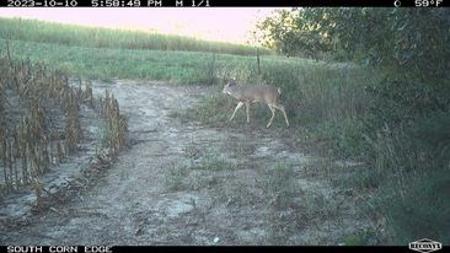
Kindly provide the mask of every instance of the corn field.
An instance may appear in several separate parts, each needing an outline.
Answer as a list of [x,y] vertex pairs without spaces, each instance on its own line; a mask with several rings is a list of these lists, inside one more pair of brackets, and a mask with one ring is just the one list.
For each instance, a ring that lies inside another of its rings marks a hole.
[[127,128],[127,121],[120,113],[119,104],[112,94],[106,93],[104,98],[97,99],[93,97],[91,81],[80,83],[79,87],[72,87],[66,74],[60,71],[49,69],[45,64],[32,64],[28,61],[13,62],[9,57],[1,57],[0,62],[0,113],[0,166],[3,175],[0,180],[0,193],[17,190],[26,185],[39,182],[39,177],[48,171],[53,166],[63,163],[67,157],[77,152],[78,146],[83,138],[83,130],[80,123],[80,105],[84,104],[90,107],[104,120],[106,127],[105,145],[114,156],[125,145]]

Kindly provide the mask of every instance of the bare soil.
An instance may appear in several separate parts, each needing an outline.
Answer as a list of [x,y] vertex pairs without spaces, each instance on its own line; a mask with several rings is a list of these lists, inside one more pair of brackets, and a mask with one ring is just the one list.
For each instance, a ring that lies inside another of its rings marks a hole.
[[94,93],[101,94],[108,88],[118,100],[122,111],[129,118],[130,148],[121,153],[117,160],[104,175],[96,180],[96,184],[64,204],[56,204],[52,209],[34,217],[27,226],[18,226],[0,230],[0,244],[72,244],[139,245],[328,245],[343,243],[348,237],[366,229],[370,221],[357,209],[359,200],[335,184],[329,178],[337,175],[320,172],[324,158],[301,152],[293,146],[291,138],[277,134],[277,129],[265,130],[263,126],[209,128],[196,122],[187,122],[175,117],[170,117],[171,113],[192,107],[201,97],[216,91],[203,87],[168,86],[162,83],[117,80],[112,83],[94,82]]

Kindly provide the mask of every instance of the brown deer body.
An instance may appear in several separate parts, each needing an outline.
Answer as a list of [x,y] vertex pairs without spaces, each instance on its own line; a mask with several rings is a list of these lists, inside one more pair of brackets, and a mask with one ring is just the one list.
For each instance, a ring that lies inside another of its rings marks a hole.
[[229,120],[232,121],[237,111],[245,104],[246,106],[247,123],[251,122],[249,112],[250,108],[250,104],[258,102],[262,103],[267,104],[269,108],[272,113],[272,116],[266,126],[268,128],[270,127],[274,118],[276,109],[280,110],[283,113],[286,124],[289,128],[289,123],[288,118],[283,105],[280,103],[280,99],[281,89],[268,85],[252,85],[254,86],[246,85],[237,85],[235,81],[232,80],[224,86],[223,93],[227,94],[239,101],[234,111]]

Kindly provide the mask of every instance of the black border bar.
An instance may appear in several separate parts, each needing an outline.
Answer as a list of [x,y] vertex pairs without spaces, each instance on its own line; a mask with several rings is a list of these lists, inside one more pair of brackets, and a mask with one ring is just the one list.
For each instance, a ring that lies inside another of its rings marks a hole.
[[[209,0],[209,5],[212,7],[394,7],[394,0]],[[399,6],[415,7],[414,0],[399,0],[405,3]],[[167,2],[168,6],[176,6],[177,0],[161,0],[165,3]],[[189,6],[192,0],[184,0],[185,3],[189,3],[184,5],[186,7],[193,7]],[[195,0],[196,4],[202,0]]]
[[[175,247],[171,246],[153,247],[139,247],[117,246],[112,248],[112,253],[132,252],[136,251],[158,253],[174,253],[184,251],[202,253],[233,253],[237,252],[254,253],[276,253],[280,252],[305,253],[311,252],[315,253],[319,252],[342,253],[342,252],[351,253],[376,253],[380,252],[387,253],[412,253],[416,252],[411,250],[406,246],[331,246],[211,246],[189,247]],[[449,248],[444,246],[443,248],[435,253],[450,252]]]
[[450,7],[450,0],[0,0],[0,7],[47,7],[45,8],[62,7],[70,8],[79,7],[106,8],[126,7],[133,8],[137,7],[156,8],[162,7],[185,8],[232,7],[393,7],[416,7],[416,5],[426,1],[426,7],[417,7],[419,8]]
[[[13,246],[0,246],[0,253],[20,253],[24,252],[33,253],[114,253],[131,252],[172,253],[179,252],[216,253],[229,253],[243,251],[247,253],[286,252],[300,252],[304,253],[313,252],[324,252],[339,253],[343,252],[356,253],[368,252],[399,253],[411,253],[416,252],[409,249],[408,246],[104,246],[96,245],[98,246],[41,246],[37,245],[31,246],[23,246],[15,245]],[[441,250],[435,251],[438,253],[450,252],[450,247],[444,245]],[[61,248],[66,247],[71,250],[63,251],[55,251],[55,249]],[[50,247],[54,248],[50,251]],[[34,247],[31,249],[28,247]]]

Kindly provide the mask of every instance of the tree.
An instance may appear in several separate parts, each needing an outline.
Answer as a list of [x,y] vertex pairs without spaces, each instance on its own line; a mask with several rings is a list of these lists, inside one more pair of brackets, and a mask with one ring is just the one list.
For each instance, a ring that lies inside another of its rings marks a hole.
[[280,11],[262,21],[257,27],[263,32],[263,42],[265,46],[276,49],[279,53],[291,56],[314,56],[324,53],[337,57],[348,59],[375,65],[381,65],[394,71],[406,71],[416,79],[425,80],[440,80],[447,79],[446,71],[450,68],[450,23],[450,9],[403,9],[381,8],[342,8],[338,9],[322,8],[302,8],[289,11],[285,10]]

